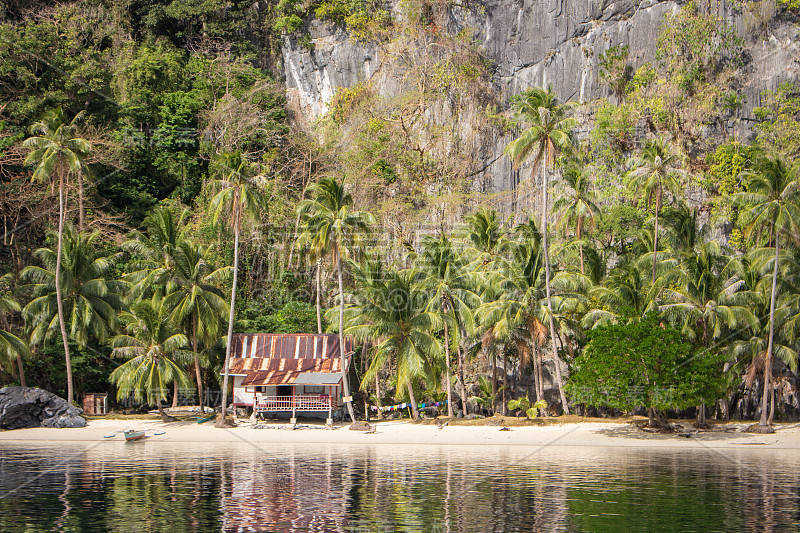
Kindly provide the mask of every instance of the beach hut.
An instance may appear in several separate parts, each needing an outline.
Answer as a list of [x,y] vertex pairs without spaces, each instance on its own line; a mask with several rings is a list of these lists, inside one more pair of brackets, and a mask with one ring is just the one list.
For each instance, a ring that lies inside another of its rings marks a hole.
[[[339,337],[335,334],[236,334],[233,338],[229,374],[233,382],[233,406],[251,408],[256,413],[291,413],[294,420],[297,413],[312,414],[327,413],[328,419],[343,406],[342,393],[342,372],[339,348]],[[351,361],[353,344],[351,339],[345,338],[346,372]]]

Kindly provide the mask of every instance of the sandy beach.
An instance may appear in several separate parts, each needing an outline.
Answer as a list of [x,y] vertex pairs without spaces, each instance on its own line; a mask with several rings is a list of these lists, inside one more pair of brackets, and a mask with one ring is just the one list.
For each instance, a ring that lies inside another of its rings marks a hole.
[[699,448],[800,449],[800,423],[776,425],[776,433],[769,435],[754,435],[741,432],[749,424],[740,423],[717,426],[715,431],[691,433],[687,435],[645,433],[627,422],[595,422],[556,424],[544,426],[512,427],[504,431],[498,426],[446,426],[441,428],[404,421],[377,422],[374,433],[351,431],[347,425],[338,425],[331,428],[302,422],[293,430],[286,422],[272,421],[263,422],[257,427],[242,419],[237,428],[217,429],[210,423],[199,425],[193,422],[165,423],[153,420],[122,420],[100,419],[89,421],[85,428],[73,429],[32,428],[0,432],[0,444],[20,442],[89,442],[123,440],[120,431],[127,429],[147,430],[147,442],[202,443],[325,444],[359,444],[446,446],[561,446],[675,448]]

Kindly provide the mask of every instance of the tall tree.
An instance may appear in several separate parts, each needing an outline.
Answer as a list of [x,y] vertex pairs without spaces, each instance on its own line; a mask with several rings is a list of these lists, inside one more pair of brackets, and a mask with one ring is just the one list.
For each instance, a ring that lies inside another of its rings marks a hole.
[[769,235],[770,242],[774,248],[774,253],[769,316],[769,331],[764,370],[764,388],[760,421],[758,427],[754,427],[753,431],[766,432],[773,432],[767,412],[767,405],[771,381],[771,370],[775,330],[775,316],[781,244],[782,239],[795,238],[800,227],[800,183],[795,172],[789,168],[782,159],[762,157],[756,164],[753,171],[745,172],[749,180],[747,192],[737,193],[734,197],[735,203],[746,209],[741,217],[747,237],[752,237],[754,231],[766,229]]
[[[48,248],[40,248],[33,253],[44,266],[27,266],[21,273],[21,279],[29,285],[33,298],[22,310],[26,326],[31,329],[30,340],[32,346],[51,340],[59,329],[82,349],[86,347],[91,336],[100,342],[105,342],[113,333],[117,325],[117,312],[123,308],[123,295],[128,283],[114,279],[113,270],[117,255],[107,256],[97,249],[100,232],[80,233],[68,225],[63,234],[63,252],[59,261],[58,252]],[[67,316],[66,322],[61,318]]]
[[575,237],[579,244],[581,274],[585,274],[584,259],[584,246],[582,242],[583,231],[587,225],[593,225],[600,216],[600,209],[594,202],[594,195],[590,188],[591,180],[589,173],[583,169],[576,166],[571,166],[565,170],[562,176],[563,180],[561,195],[553,204],[553,211],[559,215],[561,222],[566,229],[568,224],[574,222],[576,229]]
[[[733,330],[741,325],[756,330],[759,322],[749,307],[746,293],[738,291],[742,284],[736,274],[738,263],[725,255],[718,243],[712,241],[702,244],[696,253],[686,253],[680,266],[676,269],[671,288],[664,288],[664,296],[667,302],[659,307],[663,314],[681,327],[684,334],[705,349],[698,357],[710,356],[712,348],[711,342],[721,337],[726,330]],[[698,408],[697,421],[698,426],[706,426],[705,405],[701,404]]]
[[409,269],[398,272],[387,273],[385,281],[378,290],[373,290],[353,308],[357,318],[346,331],[359,339],[378,341],[369,367],[363,378],[365,383],[372,380],[378,371],[390,361],[394,361],[397,371],[397,391],[405,387],[408,392],[414,419],[420,418],[413,384],[419,379],[427,379],[429,386],[436,366],[442,355],[442,345],[433,333],[442,330],[447,321],[451,328],[455,321],[437,311],[428,311],[429,296],[423,285],[424,273],[418,269]]
[[121,313],[120,319],[124,326],[125,332],[113,338],[111,344],[113,348],[112,356],[127,359],[111,373],[110,380],[117,385],[117,399],[125,398],[132,395],[138,401],[143,401],[156,406],[163,420],[169,420],[163,409],[161,402],[166,399],[170,383],[176,382],[179,388],[188,388],[192,385],[190,379],[184,368],[192,360],[193,354],[187,350],[188,342],[186,335],[177,332],[169,316],[169,312],[164,300],[155,297],[133,304],[130,311]]
[[467,399],[465,386],[463,382],[461,347],[460,336],[473,334],[474,328],[473,308],[474,310],[481,300],[471,289],[475,284],[464,263],[455,251],[451,242],[443,235],[438,239],[427,239],[423,244],[423,252],[420,258],[420,262],[426,273],[425,282],[428,286],[431,294],[429,306],[452,318],[452,322],[457,328],[451,332],[447,322],[444,323],[444,339],[446,370],[446,386],[448,405],[448,416],[453,418],[453,408],[450,363],[450,347],[456,346],[458,353],[460,395],[465,412]]
[[658,254],[659,222],[660,213],[665,193],[677,196],[683,190],[679,178],[686,174],[680,167],[681,159],[678,155],[671,152],[668,146],[661,138],[647,143],[640,158],[635,161],[637,168],[630,173],[628,179],[628,184],[639,194],[643,193],[649,206],[654,204],[655,214],[653,242],[652,283],[656,282],[656,270]]
[[[301,217],[303,230],[298,239],[300,245],[308,245],[317,258],[327,251],[336,267],[338,278],[340,307],[339,318],[340,354],[343,377],[343,391],[345,396],[350,398],[350,390],[348,381],[344,337],[344,312],[345,308],[343,274],[343,259],[350,255],[361,243],[363,236],[370,231],[370,225],[374,223],[374,218],[369,212],[351,211],[353,200],[351,195],[345,190],[344,179],[341,183],[332,177],[323,179],[311,188],[312,198],[303,200],[298,207]],[[347,401],[346,405],[351,421],[356,421],[351,401]]]
[[[36,165],[33,175],[35,181],[57,184],[59,193],[59,214],[58,237],[54,277],[60,280],[65,214],[65,192],[68,177],[72,174],[79,175],[86,166],[85,161],[92,148],[89,142],[78,136],[77,122],[83,115],[79,114],[68,122],[62,109],[58,108],[45,114],[41,121],[34,124],[31,128],[32,136],[23,142],[23,147],[30,150],[24,163]],[[55,286],[58,318],[65,355],[67,374],[67,401],[72,403],[74,398],[72,372],[65,318],[62,302],[62,286],[58,282]]]
[[216,423],[218,427],[224,426],[228,383],[228,368],[232,343],[238,274],[240,233],[244,216],[249,216],[256,220],[265,203],[262,188],[257,177],[253,177],[251,165],[240,152],[222,153],[216,157],[212,165],[212,171],[217,178],[209,183],[209,188],[216,193],[211,200],[209,208],[213,216],[214,224],[218,223],[223,213],[227,216],[234,235],[234,247],[233,280],[231,292],[225,361],[223,366],[222,413]]
[[144,219],[143,224],[145,231],[134,231],[123,245],[124,249],[132,253],[136,259],[132,263],[131,271],[123,277],[131,284],[130,294],[132,298],[150,297],[153,293],[166,294],[168,284],[174,274],[176,250],[187,237],[189,212],[188,208],[180,208],[176,214],[175,209],[165,206],[159,206],[152,209]]
[[549,168],[553,168],[560,153],[570,150],[574,145],[572,132],[576,123],[574,119],[567,117],[567,106],[559,102],[554,92],[550,89],[533,88],[522,93],[515,99],[514,104],[519,122],[530,125],[520,135],[506,147],[505,153],[511,157],[517,167],[525,160],[532,157],[531,179],[542,168],[542,190],[541,227],[545,272],[545,284],[548,307],[552,348],[561,402],[565,413],[570,414],[560,369],[560,360],[558,355],[550,285],[550,267],[548,243],[548,208]]
[[205,259],[209,248],[187,240],[180,243],[176,250],[174,275],[171,280],[172,290],[164,300],[174,324],[182,326],[191,342],[201,412],[204,412],[203,386],[199,356],[200,352],[199,345],[201,341],[208,345],[218,341],[221,325],[229,311],[219,286],[230,271],[230,267],[215,268]]

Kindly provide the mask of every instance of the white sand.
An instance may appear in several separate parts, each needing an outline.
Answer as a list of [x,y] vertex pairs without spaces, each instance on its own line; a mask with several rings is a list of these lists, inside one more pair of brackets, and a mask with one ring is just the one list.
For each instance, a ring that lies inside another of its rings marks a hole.
[[[575,423],[537,427],[514,427],[502,432],[500,427],[448,426],[439,429],[435,426],[414,424],[403,421],[389,421],[376,423],[376,433],[370,434],[349,430],[348,426],[340,425],[330,430],[320,425],[311,426],[302,423],[293,431],[286,422],[265,422],[263,428],[256,429],[245,420],[240,420],[240,426],[232,429],[218,429],[210,422],[200,425],[193,422],[166,423],[149,420],[90,420],[86,428],[74,429],[33,428],[0,432],[0,444],[23,441],[48,443],[57,442],[89,442],[123,440],[123,436],[114,432],[129,429],[148,430],[148,442],[217,443],[258,443],[269,444],[292,443],[366,444],[446,446],[482,445],[499,446],[580,446],[599,447],[791,449],[800,450],[800,424],[776,425],[777,433],[769,435],[752,435],[733,430],[748,427],[746,423],[728,425],[729,431],[720,431],[696,433],[687,438],[677,435],[655,435],[642,432],[628,423]],[[115,435],[105,440],[106,435]]]

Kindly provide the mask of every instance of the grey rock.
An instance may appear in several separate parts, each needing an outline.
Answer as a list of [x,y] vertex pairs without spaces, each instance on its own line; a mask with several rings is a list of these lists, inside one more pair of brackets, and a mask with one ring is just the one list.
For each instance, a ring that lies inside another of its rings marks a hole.
[[481,419],[486,418],[482,415],[477,414],[473,413],[470,413],[463,418],[468,420],[477,419]]
[[0,429],[14,429],[38,427],[63,428],[78,428],[86,426],[86,420],[81,416],[83,410],[70,405],[63,399],[42,389],[12,386],[0,389]]
[[[630,49],[629,63],[634,70],[648,62],[655,64],[656,38],[666,15],[677,12],[684,2],[679,0],[477,0],[472,2],[452,2],[445,17],[445,30],[453,35],[468,31],[495,68],[493,81],[498,100],[505,105],[509,97],[531,87],[552,87],[562,101],[587,102],[597,98],[615,98],[599,78],[599,57],[613,45],[627,45]],[[290,110],[295,121],[301,128],[308,128],[326,112],[338,88],[349,88],[367,81],[383,96],[396,96],[404,90],[402,66],[395,61],[399,54],[389,46],[352,39],[342,26],[315,21],[308,26],[313,48],[305,49],[295,37],[286,37],[281,48]],[[713,14],[728,22],[746,42],[748,53],[744,79],[738,89],[746,100],[736,119],[728,117],[704,131],[695,132],[703,139],[752,138],[753,108],[761,104],[761,91],[776,89],[781,82],[797,78],[800,71],[800,26],[778,15],[759,28],[752,13],[738,2],[724,1],[712,5]],[[488,128],[480,129],[480,113],[462,112],[456,120],[459,139],[470,138],[477,169],[484,168],[474,176],[476,191],[491,193],[514,189],[529,172],[527,167],[515,173],[502,151],[513,137]],[[451,111],[444,105],[429,110],[427,117],[431,124],[441,124]],[[386,5],[397,19],[403,16],[402,1],[387,0]],[[582,118],[579,137],[586,138],[591,117]],[[408,51],[409,58],[424,53],[422,49]],[[422,38],[419,47],[430,44]],[[536,200],[526,208],[537,208]]]

